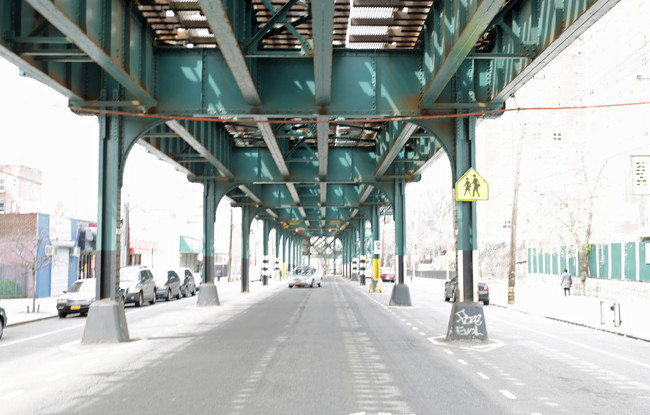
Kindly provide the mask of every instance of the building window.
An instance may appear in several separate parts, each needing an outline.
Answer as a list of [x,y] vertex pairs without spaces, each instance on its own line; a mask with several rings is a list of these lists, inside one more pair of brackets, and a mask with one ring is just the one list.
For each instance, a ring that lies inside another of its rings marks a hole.
[[541,132],[533,132],[532,135],[532,139],[536,141],[540,140],[541,138]]
[[0,193],[1,193],[5,192],[6,188],[5,187],[5,180],[4,178],[0,178]]
[[562,139],[562,133],[560,132],[557,132],[553,133],[553,140],[556,141],[561,141]]
[[511,220],[506,220],[503,225],[503,228],[506,229],[510,229],[511,227]]
[[11,204],[11,213],[16,213],[17,209],[16,201],[12,201]]
[[5,212],[4,206],[4,202],[0,202],[0,214],[4,214]]

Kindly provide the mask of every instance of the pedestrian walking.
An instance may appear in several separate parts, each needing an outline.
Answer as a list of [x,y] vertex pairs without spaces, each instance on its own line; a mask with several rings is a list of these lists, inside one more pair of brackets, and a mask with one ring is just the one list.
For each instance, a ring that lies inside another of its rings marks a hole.
[[569,270],[565,269],[562,275],[561,276],[561,286],[563,287],[565,296],[569,295],[570,297],[570,289],[572,285],[572,275],[567,271]]

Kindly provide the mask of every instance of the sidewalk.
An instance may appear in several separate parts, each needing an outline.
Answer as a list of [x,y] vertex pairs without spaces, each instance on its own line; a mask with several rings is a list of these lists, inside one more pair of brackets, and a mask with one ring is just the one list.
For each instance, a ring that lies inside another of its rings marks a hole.
[[[650,342],[650,325],[647,319],[650,314],[650,299],[644,302],[640,301],[608,299],[575,295],[565,297],[560,286],[555,287],[539,285],[527,286],[525,282],[517,281],[515,287],[515,304],[508,304],[508,289],[507,282],[489,282],[491,300],[490,304],[565,322],[634,338]],[[620,306],[620,325],[615,324],[614,320],[618,318],[610,308],[615,303]]]
[[[7,327],[9,327],[17,325],[45,319],[58,317],[56,306],[57,297],[36,298],[36,308],[37,312],[29,312],[26,310],[32,311],[33,298],[3,299],[0,298],[0,307],[4,308],[7,315],[8,322]],[[240,282],[235,280],[229,283],[226,278],[222,278],[221,281],[217,282],[217,288],[227,284],[240,284]]]

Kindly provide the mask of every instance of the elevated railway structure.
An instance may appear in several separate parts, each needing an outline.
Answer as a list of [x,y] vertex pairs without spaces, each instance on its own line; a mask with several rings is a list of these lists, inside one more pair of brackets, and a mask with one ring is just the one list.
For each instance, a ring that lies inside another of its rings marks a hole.
[[[395,220],[397,279],[392,303],[409,306],[411,297],[404,283],[405,224],[404,185],[415,180],[441,150],[450,158],[454,182],[474,165],[475,121],[503,108],[505,100],[619,0],[100,0],[5,0],[0,3],[0,55],[68,98],[71,111],[98,116],[100,124],[98,238],[98,303],[87,322],[84,342],[128,340],[126,321],[115,299],[119,245],[118,230],[122,174],[130,150],[137,142],[204,187],[204,235],[205,283],[198,304],[219,304],[213,281],[214,216],[219,199],[227,197],[243,209],[242,290],[248,291],[248,230],[253,217],[264,220],[266,256],[270,229],[282,238],[284,262],[296,264],[304,241],[339,241],[347,276],[354,258],[365,255],[365,222],[371,221],[374,242],[379,239],[379,210],[389,206]],[[477,248],[475,202],[457,202],[459,295],[464,304],[474,301],[473,276]],[[373,255],[374,274],[378,273],[378,255]]]

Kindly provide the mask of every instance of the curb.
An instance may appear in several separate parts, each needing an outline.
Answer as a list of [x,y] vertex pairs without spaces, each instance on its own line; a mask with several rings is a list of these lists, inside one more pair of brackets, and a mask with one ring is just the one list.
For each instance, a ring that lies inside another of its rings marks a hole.
[[54,316],[46,316],[38,318],[23,321],[12,323],[10,323],[5,326],[6,328],[16,326],[18,326],[34,322],[41,321],[58,317],[57,315],[52,315]]
[[604,328],[597,327],[583,323],[576,322],[555,317],[554,317],[514,308],[499,304],[491,303],[492,306],[494,306],[530,315],[537,315],[545,318],[550,320],[582,327],[587,328],[594,330],[616,335],[623,337],[646,342],[650,342],[650,339],[629,334],[614,331]]

